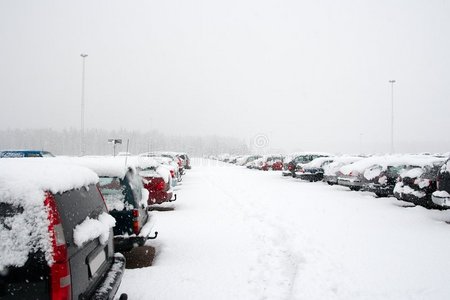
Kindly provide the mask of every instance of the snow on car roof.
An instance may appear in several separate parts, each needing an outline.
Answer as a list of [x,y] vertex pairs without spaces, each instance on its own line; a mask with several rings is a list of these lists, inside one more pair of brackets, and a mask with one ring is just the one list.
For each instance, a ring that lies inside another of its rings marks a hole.
[[421,167],[444,161],[444,159],[431,156],[419,155],[386,155],[384,156],[374,156],[362,159],[358,161],[348,165],[341,167],[340,170],[344,175],[348,175],[349,173],[354,171],[361,172],[370,167],[374,165],[380,165],[384,170],[389,166],[412,165]]
[[333,162],[329,164],[324,166],[324,174],[327,175],[335,175],[337,172],[342,166],[350,164],[360,160],[364,158],[356,156],[355,156],[342,156],[338,157],[333,157]]
[[309,168],[317,168],[321,167],[321,166],[325,161],[334,160],[334,157],[320,157],[318,158],[317,158],[308,163],[303,165],[303,167],[304,169]]
[[151,157],[132,156],[125,157],[127,156],[114,157],[110,156],[87,156],[83,157],[59,157],[56,159],[87,167],[95,172],[98,176],[105,177],[113,177],[124,178],[129,169],[135,170],[139,168],[140,169],[156,168],[160,165]]
[[46,261],[51,265],[52,257],[50,239],[48,230],[49,222],[46,209],[44,203],[46,190],[56,194],[98,183],[98,177],[93,171],[76,165],[57,163],[52,159],[17,158],[13,159],[6,158],[0,160],[0,202],[6,210],[2,211],[0,226],[0,272],[10,266],[20,267],[24,265],[30,252],[41,250],[45,255]]

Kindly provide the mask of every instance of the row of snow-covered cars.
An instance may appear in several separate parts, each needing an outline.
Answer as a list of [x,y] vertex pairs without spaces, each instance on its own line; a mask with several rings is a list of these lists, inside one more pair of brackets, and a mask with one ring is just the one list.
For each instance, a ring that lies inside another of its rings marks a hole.
[[282,176],[291,176],[302,180],[313,181],[324,181],[331,185],[340,185],[356,191],[370,191],[381,197],[394,196],[398,199],[429,208],[437,208],[442,209],[450,207],[450,165],[448,154],[440,155],[388,155],[364,157],[360,156],[336,156],[326,153],[308,152],[310,153],[300,153],[285,157],[281,155],[245,156],[231,158],[228,162],[244,165],[248,168],[264,170],[280,170],[279,164],[283,166]]
[[[138,156],[114,157],[53,157],[49,152],[35,151],[0,151],[0,299],[114,299],[122,278],[126,262],[123,255],[157,236],[157,232],[153,232],[153,221],[149,212],[152,206],[177,199],[172,190],[181,180],[185,170],[190,168],[189,157],[184,153],[163,152],[142,154]],[[127,294],[122,294],[119,299],[127,299]]]

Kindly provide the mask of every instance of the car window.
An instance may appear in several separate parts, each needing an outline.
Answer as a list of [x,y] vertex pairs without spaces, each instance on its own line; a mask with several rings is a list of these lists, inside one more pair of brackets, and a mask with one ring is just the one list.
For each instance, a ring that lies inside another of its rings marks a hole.
[[15,206],[11,204],[2,202],[1,204],[0,202],[0,225],[5,226],[3,227],[8,228],[7,219],[11,218],[19,214],[23,214],[23,208],[18,206]]
[[98,185],[101,192],[105,200],[106,205],[109,211],[114,210],[121,211],[125,209],[132,209],[133,205],[126,201],[126,193],[127,195],[126,187],[120,178],[114,177],[100,177]]
[[1,158],[19,158],[24,157],[24,154],[20,152],[12,152],[4,151],[6,152],[1,152],[0,155]]
[[91,185],[87,188],[83,187],[79,189],[72,190],[61,194],[56,194],[55,197],[56,204],[60,215],[66,241],[73,247],[69,247],[69,255],[75,251],[76,251],[76,247],[73,241],[73,230],[76,226],[84,221],[88,217],[96,219],[100,214],[106,211],[106,209],[102,198],[95,185]]

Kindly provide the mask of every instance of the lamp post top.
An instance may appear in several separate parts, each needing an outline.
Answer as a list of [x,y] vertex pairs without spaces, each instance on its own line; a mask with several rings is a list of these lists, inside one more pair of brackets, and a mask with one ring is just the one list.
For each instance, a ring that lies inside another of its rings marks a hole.
[[84,53],[80,54],[81,58],[82,56],[83,58],[88,56],[88,54],[85,54]]

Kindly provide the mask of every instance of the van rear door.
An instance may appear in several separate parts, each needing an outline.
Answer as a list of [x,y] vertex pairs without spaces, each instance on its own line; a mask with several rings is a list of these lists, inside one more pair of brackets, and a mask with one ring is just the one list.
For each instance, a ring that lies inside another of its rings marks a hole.
[[83,188],[55,195],[55,198],[63,227],[65,239],[67,244],[71,276],[72,295],[73,299],[86,298],[93,292],[105,273],[110,267],[113,261],[113,246],[112,241],[113,235],[111,229],[109,238],[106,244],[102,245],[97,238],[87,242],[79,248],[74,242],[73,235],[75,227],[85,221],[87,217],[93,219],[97,219],[100,214],[107,212],[105,204],[99,191],[95,185],[92,185],[87,188]]

